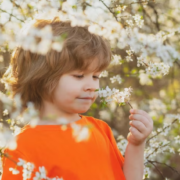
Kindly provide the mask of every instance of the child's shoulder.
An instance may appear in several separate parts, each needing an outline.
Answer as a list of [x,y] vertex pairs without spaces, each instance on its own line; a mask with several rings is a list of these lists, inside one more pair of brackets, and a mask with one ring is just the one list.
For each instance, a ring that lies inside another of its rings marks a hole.
[[100,119],[94,118],[96,117],[88,116],[84,116],[88,122],[92,123],[93,125],[104,130],[108,130],[106,131],[110,130],[110,128],[108,124],[104,121]]
[[36,131],[33,129],[35,128],[33,128],[29,125],[25,125],[22,129],[21,127],[21,131],[17,134],[16,135],[16,139],[19,140],[24,140],[28,141],[28,138],[32,138],[32,137],[36,136]]
[[112,131],[109,125],[104,121],[103,120],[88,116],[84,116],[90,124],[91,122],[92,124],[100,133],[106,137],[108,137],[108,138],[111,142],[115,143],[115,142]]
[[96,124],[103,125],[107,125],[105,126],[109,125],[104,121],[100,119],[96,118],[92,116],[84,116],[88,121]]

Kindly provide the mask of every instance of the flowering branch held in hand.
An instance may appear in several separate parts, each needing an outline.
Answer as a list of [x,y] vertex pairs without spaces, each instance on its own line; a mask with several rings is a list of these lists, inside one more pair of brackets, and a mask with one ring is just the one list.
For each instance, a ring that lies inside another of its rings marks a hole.
[[132,109],[132,107],[130,103],[129,104],[130,98],[130,94],[131,96],[132,89],[131,87],[127,88],[124,89],[124,91],[120,91],[117,89],[113,88],[112,90],[107,86],[106,88],[101,90],[101,89],[95,91],[98,91],[99,96],[101,99],[102,105],[100,106],[104,107],[109,103],[113,101],[117,102],[120,105],[118,106],[125,105],[126,102]]

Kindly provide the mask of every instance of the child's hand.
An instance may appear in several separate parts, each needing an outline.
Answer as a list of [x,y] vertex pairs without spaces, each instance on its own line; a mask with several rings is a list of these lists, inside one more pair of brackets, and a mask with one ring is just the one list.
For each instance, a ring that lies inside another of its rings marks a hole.
[[131,120],[129,124],[131,125],[131,126],[129,130],[131,130],[130,131],[127,137],[127,140],[131,143],[135,145],[140,145],[144,143],[146,139],[152,131],[153,129],[153,121],[150,117],[145,111],[141,110],[139,110],[131,109],[130,111],[131,115],[129,117],[132,121]]

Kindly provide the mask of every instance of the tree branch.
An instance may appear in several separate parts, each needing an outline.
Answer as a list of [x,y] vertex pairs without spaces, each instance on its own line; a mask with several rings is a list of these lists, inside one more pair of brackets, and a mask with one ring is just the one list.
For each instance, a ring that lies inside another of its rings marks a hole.
[[148,162],[152,163],[156,163],[164,165],[171,169],[173,171],[180,175],[180,174],[176,169],[171,166],[167,165],[167,164],[156,161],[152,161],[148,160]]
[[154,163],[150,162],[152,164],[162,177],[163,180],[165,179],[165,176],[163,174]]
[[8,14],[12,17],[13,17],[22,22],[26,22],[24,20],[20,19],[11,13],[9,13],[6,11],[0,8],[0,12],[1,11]]
[[106,5],[103,0],[99,0],[101,3],[102,1],[102,3],[109,11],[110,12],[112,13],[116,20],[117,21],[118,21],[117,17],[113,11],[112,12],[111,8]]
[[155,148],[153,152],[149,154],[146,158],[147,159],[155,152],[160,148],[163,147],[167,146],[169,143],[165,144],[165,145]]
[[164,130],[171,126],[173,125],[171,124],[173,124],[177,121],[179,120],[177,119],[176,119],[170,124],[172,125],[167,126],[162,129],[162,131],[158,132],[153,136],[149,138],[146,142],[146,144],[148,144],[150,140],[162,133]]
[[155,24],[158,31],[160,31],[159,21],[158,23],[159,16],[157,11],[153,5],[149,4],[147,5],[152,8],[154,12],[156,17],[156,21]]

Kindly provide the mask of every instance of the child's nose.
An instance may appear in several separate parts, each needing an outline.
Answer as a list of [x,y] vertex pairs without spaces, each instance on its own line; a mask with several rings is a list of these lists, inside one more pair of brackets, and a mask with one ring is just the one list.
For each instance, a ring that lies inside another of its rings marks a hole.
[[93,91],[94,91],[99,88],[99,82],[94,80],[90,80],[87,82],[86,83],[84,87],[85,90],[88,91],[86,90]]

